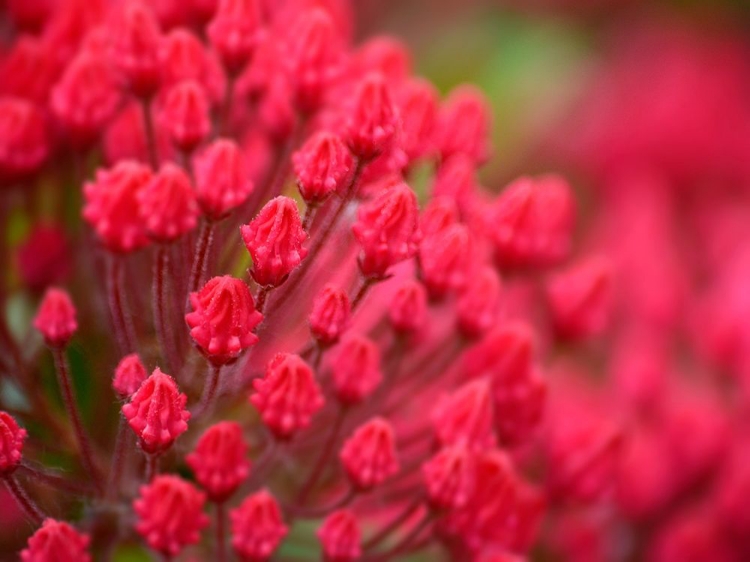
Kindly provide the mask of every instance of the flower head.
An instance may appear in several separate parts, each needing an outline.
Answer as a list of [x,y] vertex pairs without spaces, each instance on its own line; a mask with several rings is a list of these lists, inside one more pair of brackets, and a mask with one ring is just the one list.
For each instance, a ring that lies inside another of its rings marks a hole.
[[241,559],[256,562],[263,562],[269,560],[289,530],[283,523],[280,509],[274,497],[267,490],[262,490],[244,499],[240,506],[230,512],[232,540],[232,547]]
[[0,475],[6,475],[12,473],[17,467],[21,461],[23,445],[28,433],[23,428],[19,427],[14,418],[9,414],[0,410]]
[[34,326],[43,336],[46,344],[52,347],[64,347],[72,337],[78,328],[76,316],[76,310],[68,293],[62,289],[51,287],[45,293],[34,320]]
[[195,182],[197,200],[204,214],[212,220],[219,220],[228,214],[235,208],[244,202],[252,190],[253,184],[248,178],[245,162],[239,146],[235,142],[225,139],[220,139],[215,141],[195,156],[193,164],[195,172]]
[[145,223],[145,227],[149,236],[156,241],[167,243],[176,240],[194,228],[197,222],[199,211],[189,177],[183,169],[171,163],[165,163],[152,178],[137,194],[140,215]]
[[341,509],[328,515],[319,528],[317,532],[325,558],[326,562],[355,562],[362,555],[360,526],[354,513],[347,509]]
[[141,386],[148,377],[148,374],[145,367],[137,354],[133,353],[122,358],[116,367],[112,384],[113,388],[120,399],[130,398]]
[[78,532],[68,523],[47,518],[39,529],[28,539],[27,547],[20,554],[21,562],[90,562],[91,556],[87,551],[90,541],[89,536]]
[[394,431],[390,423],[385,419],[377,417],[360,426],[344,444],[340,452],[340,459],[352,484],[358,489],[367,490],[378,485],[398,472],[399,466],[396,452]]

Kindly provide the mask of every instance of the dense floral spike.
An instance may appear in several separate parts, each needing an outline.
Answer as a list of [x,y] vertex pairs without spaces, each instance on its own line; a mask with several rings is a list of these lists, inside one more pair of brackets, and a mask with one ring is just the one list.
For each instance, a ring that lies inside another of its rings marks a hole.
[[187,422],[190,418],[190,413],[185,408],[187,397],[179,391],[174,379],[157,368],[141,385],[137,391],[132,395],[130,401],[122,406],[122,413],[139,439],[140,446],[146,453],[157,454],[167,450],[181,434],[187,430]]
[[311,333],[321,345],[330,345],[336,343],[348,326],[351,312],[351,305],[348,295],[342,290],[328,283],[318,294],[313,301],[312,309],[308,318]]
[[470,338],[478,338],[494,326],[498,318],[501,293],[501,280],[495,269],[489,266],[484,266],[476,272],[469,274],[467,282],[460,293],[457,305],[457,327],[464,336]]
[[488,218],[495,246],[496,256],[501,265],[509,267],[542,267],[557,264],[569,254],[575,215],[574,205],[568,184],[562,178],[555,176],[545,176],[536,179],[528,178],[521,178],[510,184],[497,200],[489,213]]
[[422,239],[419,250],[419,259],[423,280],[431,298],[438,299],[461,288],[466,281],[468,264],[471,258],[471,241],[468,227],[461,224],[455,224]]
[[27,435],[26,429],[20,428],[13,417],[4,411],[0,411],[0,476],[7,475],[13,472],[21,461],[23,445]]
[[199,211],[189,177],[183,169],[171,163],[165,163],[155,176],[138,192],[139,212],[149,236],[157,242],[168,243],[178,239],[184,234],[196,227]]
[[450,510],[462,508],[466,505],[474,492],[475,482],[475,461],[473,453],[467,448],[463,446],[452,446],[443,448],[428,461],[422,465],[422,474],[430,503],[436,508]]
[[404,183],[398,183],[371,201],[360,206],[357,222],[352,226],[353,233],[362,246],[362,256],[360,260],[360,268],[365,276],[383,277],[388,268],[415,255],[419,238],[417,201],[414,192]]
[[389,150],[399,128],[399,119],[397,111],[394,106],[386,80],[380,74],[371,74],[364,79],[357,89],[353,102],[353,106],[347,118],[345,132],[345,139],[354,155],[363,160],[370,160]]
[[178,149],[185,153],[190,153],[200,145],[208,136],[211,130],[210,111],[210,104],[203,86],[194,80],[184,80],[174,85],[168,89],[159,107],[159,121],[162,127],[168,134],[171,140]]
[[441,109],[439,117],[439,149],[442,159],[446,160],[453,155],[462,154],[467,156],[477,163],[482,163],[488,159],[491,148],[490,138],[491,118],[491,111],[483,93],[472,85],[462,85],[453,90]]
[[134,528],[145,540],[149,547],[166,556],[172,557],[181,552],[185,547],[199,542],[201,530],[208,525],[209,519],[203,512],[205,501],[205,495],[188,482],[177,476],[171,475],[162,475],[155,477],[150,483],[140,487],[140,495],[133,503],[133,508],[138,518]]
[[212,45],[221,58],[224,65],[230,74],[237,74],[250,59],[265,35],[262,25],[262,8],[260,0],[219,0],[218,9],[206,29],[207,35]]
[[397,96],[399,110],[402,121],[400,143],[410,163],[422,158],[430,157],[435,150],[435,133],[438,103],[438,92],[432,84],[422,79],[414,78],[408,80],[400,89]]
[[84,197],[86,202],[83,211],[83,216],[92,226],[103,243],[111,252],[128,253],[146,246],[149,240],[140,216],[138,199],[139,193],[152,179],[152,172],[148,167],[133,161],[122,161],[110,169],[98,169],[94,181],[84,184]]
[[395,292],[390,303],[388,311],[388,316],[391,324],[396,331],[402,333],[413,333],[423,326],[427,318],[427,293],[423,285],[415,280],[410,280],[404,282]]
[[380,366],[380,352],[375,342],[366,337],[358,335],[352,335],[345,338],[335,349],[330,361],[335,393],[338,400],[345,404],[355,404],[367,398],[381,384],[383,377]]
[[397,457],[394,432],[390,422],[383,418],[377,417],[360,426],[344,444],[340,453],[340,459],[352,484],[359,490],[368,490],[378,485],[399,471],[399,463]]
[[351,154],[339,136],[331,132],[321,131],[310,137],[297,152],[292,155],[292,161],[300,193],[308,204],[321,202],[334,192],[342,192],[346,185],[353,171],[353,160]]
[[196,193],[199,204],[204,214],[212,220],[218,220],[224,217],[246,200],[253,188],[253,184],[248,178],[246,166],[241,150],[235,142],[227,139],[218,139],[196,155],[193,161],[195,175]]
[[115,369],[112,385],[117,395],[121,399],[125,399],[129,398],[140,388],[144,381],[149,377],[145,367],[136,353],[132,353],[122,358]]
[[5,184],[24,180],[39,170],[47,158],[49,151],[49,143],[43,117],[35,105],[25,100],[8,97],[1,97],[0,102],[0,181]]
[[148,5],[137,0],[130,0],[125,4],[120,18],[114,26],[114,36],[112,48],[112,55],[115,63],[128,88],[137,96],[146,98],[154,94],[159,87],[160,77],[159,44],[161,39],[161,35],[158,22]]
[[48,518],[43,521],[42,527],[35,532],[29,539],[26,548],[20,552],[20,562],[91,562],[91,556],[87,551],[90,541],[89,536],[78,532],[68,523]]
[[480,379],[465,384],[449,396],[445,396],[435,407],[432,414],[432,418],[436,436],[440,443],[447,446],[463,446],[473,449],[480,450],[494,446],[496,441],[493,429],[495,417],[490,382],[486,379]]
[[288,528],[284,525],[280,508],[274,497],[266,490],[262,490],[249,496],[235,509],[230,512],[230,516],[232,524],[232,547],[241,560],[251,562],[264,562],[270,559],[274,552],[288,532]]
[[340,509],[329,514],[318,529],[317,534],[321,544],[325,562],[356,562],[362,555],[360,526],[354,513],[347,509]]
[[197,481],[206,492],[210,500],[217,503],[224,502],[232,495],[248,476],[251,464],[247,458],[248,447],[243,437],[241,426],[237,423],[224,421],[209,427],[202,435],[198,441],[193,452],[187,455],[186,460],[196,476]]
[[298,355],[287,353],[278,353],[268,364],[265,375],[262,379],[256,379],[253,384],[255,392],[249,400],[258,409],[264,422],[277,437],[283,439],[291,438],[293,434],[309,425],[311,418],[324,404],[324,398],[311,369]]
[[609,314],[612,294],[612,271],[610,262],[600,257],[595,257],[577,264],[551,278],[546,287],[546,295],[554,326],[560,337],[568,339],[583,338],[599,334],[606,326]]
[[308,254],[304,244],[308,236],[303,228],[296,203],[288,197],[280,196],[268,202],[251,222],[241,228],[242,238],[253,259],[252,277],[259,285],[274,287],[280,285]]
[[42,335],[47,345],[53,347],[65,347],[78,328],[76,316],[76,310],[68,293],[62,289],[51,287],[45,293],[34,320],[34,326]]
[[185,319],[190,331],[191,336],[203,354],[215,365],[223,365],[236,359],[243,351],[256,343],[259,338],[252,332],[264,317],[255,308],[254,302],[248,286],[240,280],[229,276],[211,278],[200,291],[191,293],[190,300],[193,311],[186,314]]
[[26,239],[17,249],[17,259],[18,271],[24,286],[35,292],[40,292],[49,286],[60,283],[66,280],[71,272],[73,263],[71,247],[67,235],[61,227],[54,223],[48,224],[40,223],[31,231]]

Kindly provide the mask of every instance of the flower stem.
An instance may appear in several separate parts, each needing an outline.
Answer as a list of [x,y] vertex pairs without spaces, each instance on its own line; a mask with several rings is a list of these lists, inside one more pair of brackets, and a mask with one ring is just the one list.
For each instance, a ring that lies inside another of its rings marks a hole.
[[98,493],[102,495],[103,489],[101,479],[95,463],[89,438],[83,426],[79,410],[76,402],[69,371],[63,348],[55,346],[52,351],[59,384],[67,412],[73,427],[83,464],[93,481]]
[[406,506],[404,510],[387,524],[377,533],[363,544],[363,548],[366,550],[370,550],[379,544],[384,540],[404,523],[419,509],[422,504],[421,498]]
[[21,465],[19,465],[18,470],[35,479],[44,484],[51,486],[60,490],[76,494],[84,494],[89,495],[92,491],[90,485],[84,484],[34,466],[23,460]]
[[12,473],[1,477],[10,493],[14,498],[21,509],[30,520],[36,525],[40,525],[44,519],[45,515],[32,499],[28,495]]
[[206,273],[208,258],[213,241],[215,226],[212,221],[206,220],[202,223],[196,246],[195,255],[194,253],[188,289],[188,295],[186,301],[186,309],[189,309],[189,294],[198,290]]
[[146,453],[145,457],[146,461],[145,463],[144,480],[146,484],[150,483],[153,479],[159,472],[159,458],[157,454]]
[[215,516],[216,520],[215,527],[215,536],[216,562],[225,562],[226,558],[225,530],[226,524],[226,509],[223,502],[215,503]]
[[110,310],[113,320],[116,336],[120,347],[121,355],[127,355],[135,350],[135,339],[134,329],[123,291],[123,265],[120,257],[114,256],[110,256],[108,263],[108,293]]
[[126,420],[120,416],[116,438],[114,452],[111,464],[106,496],[109,499],[115,499],[118,492],[127,455],[127,446],[129,439],[128,426]]
[[209,413],[214,401],[219,385],[220,379],[221,365],[215,365],[211,364],[202,395],[200,400],[193,413],[194,417]]
[[318,206],[317,202],[312,201],[307,205],[304,216],[302,224],[302,228],[307,232],[309,232],[316,214]]
[[167,321],[166,309],[167,295],[167,281],[169,266],[168,248],[160,245],[156,251],[153,272],[152,298],[156,331],[163,357],[168,365],[170,373],[177,374],[177,352],[175,348],[174,331],[171,323]]
[[359,306],[369,291],[372,287],[378,280],[372,277],[366,277],[362,278],[359,286],[354,296],[351,301],[351,312],[355,311]]

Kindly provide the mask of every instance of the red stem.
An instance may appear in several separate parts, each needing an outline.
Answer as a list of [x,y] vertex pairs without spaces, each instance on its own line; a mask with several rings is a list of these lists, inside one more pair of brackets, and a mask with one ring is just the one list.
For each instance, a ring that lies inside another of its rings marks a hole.
[[303,485],[302,485],[296,501],[298,506],[302,506],[320,479],[327,464],[333,457],[334,448],[338,438],[348,410],[344,407],[340,407],[335,420],[331,427],[328,438],[320,453],[312,471]]
[[117,496],[127,455],[127,447],[129,440],[129,429],[126,420],[120,416],[116,438],[114,452],[110,468],[110,472],[106,496],[109,499],[113,499]]
[[154,315],[154,320],[158,339],[164,360],[168,363],[170,373],[176,375],[178,366],[177,353],[175,346],[174,332],[172,323],[167,321],[166,305],[167,297],[167,282],[169,267],[169,261],[168,248],[160,245],[156,250],[153,275],[152,296]]
[[193,413],[193,418],[209,413],[212,406],[219,386],[221,368],[223,366],[211,364],[202,395],[200,400]]
[[151,100],[148,98],[141,98],[141,108],[142,112],[145,135],[147,143],[149,162],[153,170],[157,170],[159,165],[155,129],[151,113]]
[[203,281],[206,273],[208,257],[213,241],[215,226],[214,222],[207,220],[202,223],[193,259],[190,277],[190,282],[188,286],[188,295],[186,301],[186,311],[189,307],[189,294],[198,290]]
[[226,545],[225,538],[226,516],[225,504],[221,502],[215,505],[215,516],[216,518],[215,533],[216,562],[225,562],[226,558]]
[[40,525],[45,518],[45,515],[31,498],[27,494],[13,474],[2,476],[7,488],[16,501],[19,506],[29,519],[36,525]]
[[400,527],[404,523],[419,509],[422,504],[421,498],[410,504],[398,515],[387,524],[377,533],[363,544],[363,548],[366,550],[370,550],[379,544]]
[[110,256],[108,260],[108,293],[110,310],[112,317],[116,335],[122,355],[127,355],[135,350],[135,343],[136,339],[128,307],[123,292],[123,266],[122,259],[117,256]]

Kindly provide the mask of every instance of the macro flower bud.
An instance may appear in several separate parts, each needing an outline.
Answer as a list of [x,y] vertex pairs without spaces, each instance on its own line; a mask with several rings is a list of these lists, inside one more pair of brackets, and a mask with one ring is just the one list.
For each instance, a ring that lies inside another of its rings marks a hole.
[[446,198],[453,201],[464,217],[468,215],[475,200],[478,189],[478,182],[476,176],[477,164],[464,154],[457,154],[442,162],[436,174],[432,187],[432,194],[434,198],[439,199]]
[[359,262],[362,273],[366,276],[382,277],[387,273],[388,268],[415,255],[417,251],[420,234],[418,227],[419,214],[415,193],[404,183],[398,183],[371,201],[362,205],[359,210],[357,222],[352,226],[352,231],[362,247],[362,255]]
[[268,202],[250,223],[241,227],[242,238],[253,260],[251,275],[260,286],[277,286],[283,283],[287,277],[301,262],[307,256],[307,249],[303,246],[308,236],[303,228],[296,203],[288,197],[280,196]]
[[468,275],[467,282],[460,292],[456,309],[457,315],[457,326],[460,332],[468,338],[477,338],[491,329],[498,319],[498,311],[501,293],[501,280],[495,269],[489,266],[483,266],[478,271]]
[[130,401],[122,406],[121,411],[131,427],[138,437],[141,448],[148,454],[158,454],[168,449],[180,435],[187,430],[187,422],[190,418],[190,413],[185,408],[187,397],[180,392],[173,378],[156,368],[150,377],[146,379],[131,397]]
[[235,208],[245,201],[253,189],[253,184],[248,178],[245,161],[240,148],[234,141],[226,139],[218,139],[197,154],[193,160],[197,200],[204,214],[211,220],[218,220],[226,216]]
[[422,212],[420,219],[420,228],[422,235],[426,237],[437,233],[459,222],[459,216],[458,209],[454,201],[447,197],[435,197],[426,205]]
[[430,459],[422,465],[422,473],[430,504],[436,508],[450,510],[459,509],[465,506],[473,493],[475,485],[475,470],[473,453],[467,448],[462,446],[444,447]]
[[223,365],[236,359],[243,351],[256,343],[258,339],[253,331],[263,317],[255,308],[254,302],[248,286],[243,281],[227,275],[210,279],[200,291],[191,293],[190,300],[193,311],[186,314],[185,319],[190,329],[190,335],[203,354],[215,365]]
[[343,339],[334,350],[330,362],[335,394],[339,401],[345,404],[356,404],[369,397],[382,381],[383,377],[380,365],[380,350],[374,342],[366,337],[358,335],[350,335]]
[[195,34],[184,28],[176,28],[169,32],[161,42],[161,47],[159,52],[162,86],[165,90],[176,84],[188,80],[194,80],[201,84],[212,103],[216,104],[223,98],[226,86],[226,81],[217,60],[209,55],[204,44]]
[[184,80],[172,86],[168,89],[162,102],[159,107],[159,121],[162,128],[167,131],[169,137],[175,146],[184,153],[190,153],[202,142],[207,138],[211,130],[210,111],[210,104],[202,85],[194,80]]
[[85,205],[83,211],[83,218],[90,223],[107,249],[117,253],[128,253],[146,246],[149,241],[139,210],[138,193],[152,180],[152,171],[146,166],[133,161],[121,161],[112,168],[97,170],[94,181],[87,182],[84,186]]
[[0,181],[6,184],[24,180],[39,170],[47,158],[49,151],[48,138],[43,117],[37,107],[32,103],[25,100],[8,97],[1,97],[0,102]]
[[38,223],[17,249],[17,263],[19,275],[24,286],[35,292],[40,292],[49,286],[64,282],[68,277],[72,268],[72,259],[70,243],[64,230],[57,224]]
[[196,226],[199,210],[191,184],[189,176],[181,167],[171,163],[165,163],[145,186],[138,192],[139,212],[149,236],[157,242],[168,243],[176,240]]
[[390,323],[396,331],[403,333],[408,333],[417,331],[424,323],[427,317],[427,294],[423,285],[415,280],[407,280],[396,291],[393,296],[388,310]]
[[347,118],[345,139],[354,155],[359,158],[368,161],[387,151],[394,140],[399,126],[399,118],[396,109],[393,104],[386,80],[380,74],[369,74],[362,82],[356,91],[351,112]]
[[308,318],[311,333],[321,345],[330,345],[336,343],[348,326],[351,312],[351,306],[347,293],[328,283],[318,294],[313,301],[311,313]]
[[126,3],[119,19],[114,26],[114,34],[112,56],[117,67],[128,88],[138,97],[146,98],[154,94],[158,90],[160,79],[159,48],[161,37],[159,25],[150,6],[137,0],[133,0]]
[[9,414],[0,410],[0,476],[8,475],[14,471],[21,461],[23,445],[27,435],[26,430],[18,426],[14,418]]
[[205,491],[212,502],[219,503],[226,501],[246,479],[250,471],[250,461],[246,458],[248,447],[243,437],[241,426],[235,422],[222,421],[208,428],[199,439],[193,452],[187,455],[186,460],[193,471],[198,482]]
[[412,70],[412,57],[409,48],[403,41],[388,35],[380,35],[369,39],[358,48],[350,62],[350,71],[354,74],[353,78],[361,79],[374,72],[380,73],[387,80],[392,83],[397,84],[406,80]]
[[91,562],[91,556],[87,551],[90,541],[89,536],[78,532],[72,526],[65,522],[55,520],[47,517],[41,526],[28,540],[26,548],[20,552],[20,562]]
[[244,561],[253,562],[265,562],[269,560],[281,542],[288,532],[288,528],[284,525],[280,508],[276,500],[268,491],[264,489],[245,498],[241,504],[230,512],[232,541],[232,547],[239,558]]
[[359,524],[354,513],[347,509],[341,509],[328,514],[316,533],[320,541],[325,562],[355,562],[362,556],[361,539],[361,532]]
[[201,530],[208,525],[209,519],[203,512],[206,496],[190,483],[175,475],[158,475],[151,482],[140,487],[140,495],[133,503],[133,508],[138,518],[134,528],[145,540],[150,548],[166,556],[173,557],[186,547],[199,542]]
[[395,445],[395,435],[390,422],[383,418],[376,417],[357,428],[353,434],[344,444],[340,452],[340,459],[352,484],[359,490],[368,490],[382,482],[399,471],[399,465]]
[[443,397],[437,404],[432,413],[433,425],[438,442],[446,446],[463,446],[473,450],[480,450],[494,446],[496,442],[494,431],[494,416],[493,399],[489,381],[485,379],[479,379],[465,384],[451,394]]
[[43,336],[46,344],[51,347],[64,347],[69,341],[77,330],[76,310],[68,293],[62,289],[51,287],[45,293],[34,320],[34,326]]
[[316,203],[324,200],[333,192],[341,192],[346,186],[353,170],[353,159],[350,152],[338,135],[325,131],[312,135],[292,157],[293,167],[300,193],[307,203]]
[[447,294],[461,288],[466,281],[468,264],[471,257],[471,242],[468,227],[462,224],[454,224],[422,239],[419,250],[419,259],[424,283],[430,296],[435,299],[442,298]]
[[218,7],[213,18],[209,23],[206,30],[209,41],[221,58],[224,65],[230,74],[237,74],[250,59],[264,36],[261,18],[261,2],[257,0],[219,0]]
[[435,141],[434,137],[438,107],[438,92],[432,84],[425,80],[417,78],[413,78],[406,81],[399,91],[398,100],[399,113],[402,121],[400,143],[410,163],[421,158],[430,156],[435,151]]
[[299,356],[289,353],[278,353],[268,364],[264,377],[253,382],[255,392],[249,400],[259,411],[264,422],[279,439],[288,439],[296,432],[308,426],[312,416],[324,405],[324,398],[311,369]]
[[112,386],[119,398],[124,399],[130,398],[140,387],[148,377],[148,374],[145,367],[136,353],[132,353],[122,358],[115,369]]
[[491,113],[488,103],[483,93],[472,85],[462,85],[453,90],[440,110],[438,129],[438,141],[441,158],[445,160],[456,154],[463,154],[471,158],[475,163],[480,164],[486,161],[490,155],[491,145],[490,141]]

